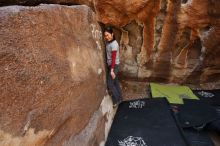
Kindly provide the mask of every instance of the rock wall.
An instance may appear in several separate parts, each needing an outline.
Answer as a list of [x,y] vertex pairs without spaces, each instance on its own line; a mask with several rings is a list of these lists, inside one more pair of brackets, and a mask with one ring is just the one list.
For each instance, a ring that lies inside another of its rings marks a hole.
[[[219,0],[144,0],[146,1],[132,0],[129,1],[125,0],[114,0],[110,1],[106,0],[43,0],[34,2],[38,3],[42,2],[47,3],[80,4],[85,4],[91,7],[96,13],[100,22],[109,25],[114,25],[117,36],[121,46],[122,69],[121,76],[123,76],[123,81],[125,82],[129,80],[149,82],[160,82],[184,84],[194,85],[198,87],[208,88],[219,87],[220,76],[219,61],[218,57],[219,53],[218,45],[220,36],[219,32],[220,22],[220,17]],[[9,4],[28,4],[30,1],[11,0]],[[3,0],[2,5],[8,4]]]
[[[149,82],[159,82],[185,84],[198,88],[220,88],[220,47],[220,0],[128,0],[27,0],[0,0],[0,15],[0,33],[1,37],[0,48],[1,79],[0,118],[0,139],[3,139],[4,144],[13,145],[17,143],[21,145],[70,145],[77,144],[82,145],[83,137],[88,133],[93,136],[89,136],[86,145],[96,145],[104,138],[100,135],[93,134],[97,126],[105,127],[105,118],[112,119],[105,113],[110,113],[110,109],[103,113],[99,106],[105,94],[105,77],[103,53],[104,49],[102,39],[101,30],[95,19],[106,25],[114,26],[116,37],[120,43],[121,59],[121,69],[120,76],[125,98],[134,98],[146,96],[146,88]],[[51,3],[69,5],[85,4],[91,8],[95,13],[85,6],[74,6],[42,5],[35,7],[20,7],[16,6],[4,7],[8,5],[37,5],[41,3]]]
[[87,128],[87,145],[96,145],[105,139],[105,124],[109,118],[105,116],[110,110],[103,111],[100,105],[106,93],[104,54],[104,48],[102,38],[101,28],[97,22],[94,12],[87,6],[42,5],[35,7],[11,6],[0,8],[0,74],[0,146],[31,146],[36,145],[57,146],[73,144],[76,145],[82,145],[81,141],[74,137],[81,134],[90,124],[93,128]]
[[[121,30],[121,46],[123,66],[122,73],[126,78],[134,78],[137,80],[179,83],[188,83],[197,84],[210,82],[219,81],[219,61],[217,58],[219,41],[214,41],[220,38],[219,33],[220,17],[219,4],[218,0],[211,1],[207,0],[190,0],[186,1],[174,0],[137,1],[116,1],[111,2],[101,0],[97,4],[98,13],[102,22],[108,24],[113,24]],[[191,80],[192,77],[195,80]]]
[[[106,24],[112,24],[122,33],[117,33],[120,37],[122,65],[122,82],[125,96],[130,96],[142,97],[146,92],[146,84],[143,82],[162,82],[169,83],[186,84],[196,88],[220,88],[220,68],[219,61],[220,25],[220,0],[167,0],[139,1],[135,0],[131,1],[100,1],[96,2],[96,8],[100,21]],[[141,93],[138,95],[135,93]]]

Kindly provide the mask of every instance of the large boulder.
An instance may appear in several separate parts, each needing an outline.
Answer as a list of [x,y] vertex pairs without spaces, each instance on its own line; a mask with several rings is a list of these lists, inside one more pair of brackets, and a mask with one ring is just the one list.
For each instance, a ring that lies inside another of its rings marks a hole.
[[[73,140],[75,135],[77,135],[86,127],[96,111],[98,110],[102,100],[106,93],[105,72],[103,53],[102,33],[98,23],[94,14],[90,8],[86,6],[41,5],[36,7],[10,6],[0,8],[0,72],[0,136],[0,145],[9,146],[15,146],[48,145],[55,146],[68,145],[70,139],[76,145]],[[103,120],[99,121],[99,127],[105,123],[105,119],[103,115]],[[98,130],[100,135],[104,135],[103,128]],[[95,137],[92,142],[98,142],[94,140],[103,140]],[[95,136],[92,132],[90,133]]]
[[[36,0],[32,1],[28,0],[2,0],[1,5],[16,4],[20,4],[27,5],[43,3],[76,4],[86,4],[94,10],[99,21],[105,24],[115,26],[116,37],[121,45],[121,74],[123,78],[123,82],[137,81],[146,82],[160,82],[184,84],[194,85],[198,87],[209,88],[209,85],[216,88],[220,87],[220,83],[219,52],[218,45],[220,36],[219,32],[220,26],[220,0],[132,0],[111,0],[113,1],[105,0]],[[128,90],[123,92],[125,93],[133,89],[127,88]]]

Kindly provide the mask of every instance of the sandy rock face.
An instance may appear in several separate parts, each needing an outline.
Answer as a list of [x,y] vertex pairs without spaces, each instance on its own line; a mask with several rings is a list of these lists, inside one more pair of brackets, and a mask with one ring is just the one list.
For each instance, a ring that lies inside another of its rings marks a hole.
[[0,86],[0,145],[26,146],[35,145],[44,145],[59,146],[68,143],[68,139],[79,133],[88,123],[91,117],[98,108],[105,93],[106,88],[105,83],[105,73],[103,55],[103,47],[101,31],[94,14],[87,6],[74,6],[42,5],[37,7],[28,7],[12,6],[0,8],[0,34],[1,38],[0,47],[0,77],[1,81]]
[[192,84],[199,86],[203,84],[210,83],[214,85],[220,80],[219,58],[217,57],[219,54],[219,45],[220,34],[219,36],[220,16],[219,1],[199,0],[190,0],[186,1],[174,0],[142,1],[105,1],[100,0],[96,4],[97,13],[101,21],[106,24],[113,24],[116,28],[116,32],[120,31],[122,33],[117,33],[120,37],[121,48],[122,72],[125,81],[130,79],[138,81],[147,81]]
[[[176,83],[198,84],[213,83],[220,80],[219,75],[220,71],[219,66],[219,60],[217,56],[219,55],[218,47],[219,39],[220,15],[219,0],[133,0],[111,0],[113,1],[105,0],[58,0],[42,1],[40,2],[75,4],[85,4],[91,7],[96,13],[100,22],[113,25],[115,28],[117,37],[121,44],[122,75],[124,76],[126,80],[134,79],[137,81],[169,82]],[[28,1],[14,1],[12,0],[11,3],[23,2],[23,4],[30,2]],[[1,3],[3,4],[7,2],[6,1]]]
[[[130,1],[100,1],[95,2],[95,9],[100,21],[106,24],[111,24],[115,26],[115,30],[118,40],[121,45],[121,68],[122,82],[125,94],[134,89],[129,87],[130,81],[159,82],[187,84],[203,88],[219,88],[220,78],[219,54],[220,26],[220,1],[198,0],[161,0],[149,1],[151,0],[141,1],[134,0]],[[133,83],[141,87],[136,89],[133,93],[138,92],[146,87],[140,86],[139,84]],[[129,96],[136,96],[136,94],[131,95]],[[140,93],[137,97],[142,96]]]

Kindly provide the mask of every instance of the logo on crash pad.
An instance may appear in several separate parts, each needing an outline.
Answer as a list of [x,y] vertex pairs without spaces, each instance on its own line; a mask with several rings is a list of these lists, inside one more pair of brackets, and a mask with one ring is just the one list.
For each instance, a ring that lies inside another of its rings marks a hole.
[[129,104],[129,108],[143,108],[145,106],[145,102],[143,101],[138,100],[136,101],[130,102]]
[[128,137],[121,141],[118,140],[118,142],[119,146],[147,146],[147,145],[143,139],[144,138],[138,137],[128,136]]
[[212,93],[204,91],[200,91],[199,93],[198,91],[198,94],[204,97],[209,98],[213,97],[215,95]]

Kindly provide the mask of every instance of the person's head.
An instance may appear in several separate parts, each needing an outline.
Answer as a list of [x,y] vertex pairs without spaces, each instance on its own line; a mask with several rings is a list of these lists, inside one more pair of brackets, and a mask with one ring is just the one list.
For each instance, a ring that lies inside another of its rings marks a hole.
[[107,27],[106,29],[105,27],[104,34],[104,38],[107,42],[111,42],[111,41],[115,40],[114,33],[113,34],[113,29],[111,27]]

